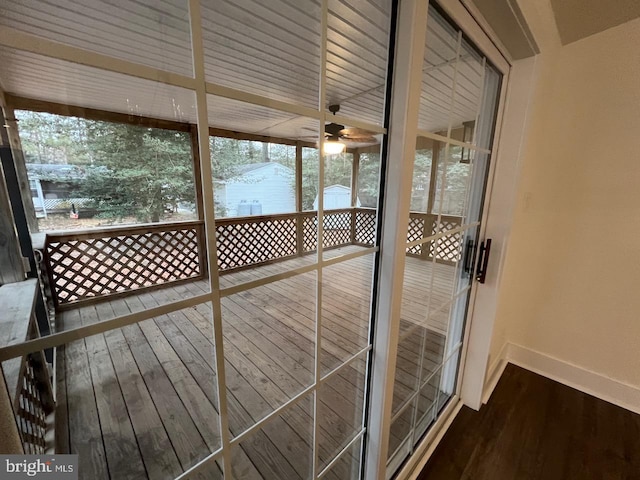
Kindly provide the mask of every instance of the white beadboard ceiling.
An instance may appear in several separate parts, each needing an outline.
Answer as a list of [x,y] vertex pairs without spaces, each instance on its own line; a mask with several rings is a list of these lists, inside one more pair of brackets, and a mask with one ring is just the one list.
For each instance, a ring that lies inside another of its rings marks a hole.
[[[318,104],[320,52],[320,0],[203,0],[201,4],[205,53],[205,70],[208,81],[282,101],[312,107]],[[51,40],[160,69],[191,76],[192,68],[187,0],[13,0],[0,6],[0,24]],[[191,91],[0,46],[0,81],[5,91],[20,96],[123,113],[195,123],[195,98]],[[382,124],[391,0],[329,0],[327,60],[327,105],[339,103],[341,115],[378,125]],[[447,130],[457,40],[455,30],[437,16],[430,15],[420,111],[420,128],[432,131]],[[292,138],[309,137],[318,127],[313,120],[274,110],[209,95],[209,119],[212,126],[251,133]],[[475,118],[481,87],[481,59],[468,47],[458,68],[453,120],[454,126]]]
[[3,66],[0,76],[4,90],[15,95],[65,104],[87,107],[122,113],[194,123],[196,119],[195,106],[195,94],[191,91],[168,85],[47,57],[0,46],[0,62]]
[[308,141],[314,141],[318,139],[319,125],[318,120],[272,109],[267,107],[260,106],[225,98],[207,95],[209,119],[210,125],[214,127],[257,134],[267,136],[295,139],[303,138]]
[[482,57],[463,39],[459,58],[456,62],[457,56],[458,32],[434,10],[430,8],[427,28],[425,57],[423,67],[423,81],[418,125],[419,129],[435,132],[447,131],[450,120],[452,127],[460,126],[463,122],[475,120],[481,98],[483,77]]

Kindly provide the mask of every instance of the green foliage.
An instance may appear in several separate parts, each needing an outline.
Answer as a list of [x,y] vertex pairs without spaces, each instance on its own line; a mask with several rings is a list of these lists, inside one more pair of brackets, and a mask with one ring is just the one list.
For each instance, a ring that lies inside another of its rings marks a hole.
[[159,222],[166,210],[175,212],[179,203],[184,202],[195,203],[190,141],[187,133],[100,122],[90,122],[88,126],[88,141],[95,159],[93,164],[99,167],[88,169],[86,180],[80,192],[80,196],[91,198],[96,208],[107,218],[120,218],[133,215],[142,222]]
[[295,170],[295,146],[244,140],[238,140],[221,137],[210,137],[210,144],[213,174],[215,179],[226,180],[238,175],[242,166],[257,163],[276,162]]
[[380,170],[380,153],[360,153],[358,179],[358,197],[362,207],[377,208],[379,186]]
[[318,150],[313,148],[303,147],[302,152],[302,210],[313,210],[313,204],[318,191],[318,170],[319,166],[318,159]]
[[102,217],[114,220],[133,215],[141,222],[158,222],[167,211],[175,211],[179,202],[195,203],[190,141],[187,133],[156,129],[30,112],[19,112],[20,132],[27,158],[42,163],[59,163],[82,166],[86,177],[78,181],[73,196],[91,199],[88,206],[98,209]]
[[411,204],[410,211],[427,212],[428,197],[430,185],[430,180],[432,160],[432,154],[431,150],[417,150],[415,154],[413,176]]
[[[462,148],[451,144],[448,151],[448,160],[445,156],[445,150],[443,146],[439,153],[434,201],[432,213],[439,213],[451,215],[462,215],[464,212],[467,190],[467,182],[471,173],[471,165],[460,162],[462,155]],[[428,204],[428,197],[431,186],[430,182],[432,153],[430,149],[416,150],[414,164],[411,207],[411,211],[426,212]],[[441,187],[444,180],[446,182],[444,192]]]
[[45,113],[40,113],[24,111],[16,111],[22,146],[25,152],[28,163],[50,163],[69,164],[82,166],[92,164],[91,152],[86,142],[86,120],[73,117],[67,117]]
[[[462,149],[460,146],[450,145],[448,158],[444,158],[444,153],[440,156],[443,160],[438,164],[437,193],[434,203],[434,213],[440,213],[450,215],[462,215],[464,212],[467,193],[467,184],[471,171],[471,165],[466,163],[461,163],[462,153]],[[445,188],[441,199],[440,195],[442,190],[441,186],[443,181],[445,182]],[[445,178],[443,178],[443,172],[446,164],[446,169]]]

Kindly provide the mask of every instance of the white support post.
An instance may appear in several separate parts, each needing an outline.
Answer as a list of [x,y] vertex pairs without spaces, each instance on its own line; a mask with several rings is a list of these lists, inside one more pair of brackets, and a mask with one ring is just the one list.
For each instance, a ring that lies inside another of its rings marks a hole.
[[406,235],[409,211],[419,103],[422,80],[422,70],[426,30],[427,2],[423,0],[403,0],[399,5],[393,81],[388,142],[387,168],[382,228],[380,262],[377,280],[378,284],[377,314],[374,343],[368,429],[369,433],[366,453],[365,476],[366,480],[376,480],[385,478],[392,407],[405,259]]

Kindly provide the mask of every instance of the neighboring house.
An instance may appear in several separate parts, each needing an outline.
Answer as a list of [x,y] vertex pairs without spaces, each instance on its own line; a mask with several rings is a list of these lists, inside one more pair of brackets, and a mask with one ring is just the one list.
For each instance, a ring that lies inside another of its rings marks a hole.
[[[335,185],[324,187],[324,197],[323,202],[324,210],[347,208],[351,207],[351,188],[337,184]],[[313,205],[314,210],[318,210],[318,196],[316,196]],[[361,206],[359,199],[356,199],[356,206]]]
[[40,218],[52,213],[67,213],[72,209],[72,204],[79,208],[87,199],[73,197],[74,187],[78,180],[84,178],[84,173],[77,166],[64,164],[43,164],[27,163],[26,167],[36,216]]
[[272,214],[294,212],[296,207],[295,200],[295,175],[292,169],[276,162],[266,162],[243,165],[237,175],[228,179],[214,181],[215,187],[215,198],[217,206],[224,207],[227,217],[263,214]]

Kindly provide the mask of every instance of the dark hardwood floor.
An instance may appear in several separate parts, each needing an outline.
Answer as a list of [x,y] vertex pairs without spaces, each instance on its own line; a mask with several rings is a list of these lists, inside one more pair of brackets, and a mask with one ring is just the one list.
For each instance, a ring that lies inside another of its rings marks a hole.
[[574,480],[631,480],[640,479],[640,416],[586,394],[510,364],[506,369],[489,402],[478,413],[464,406],[421,474],[418,480]]

